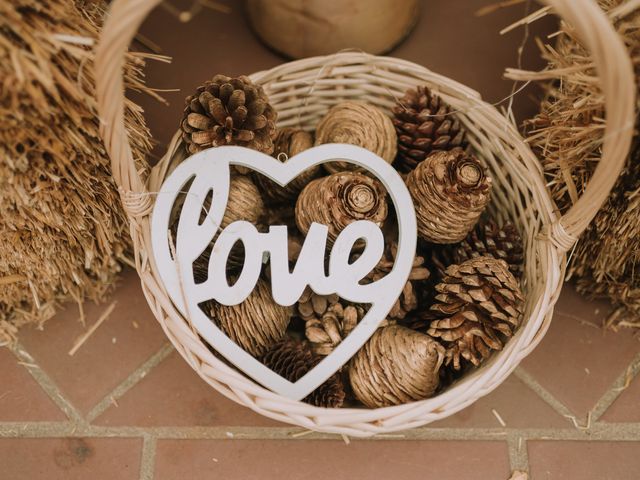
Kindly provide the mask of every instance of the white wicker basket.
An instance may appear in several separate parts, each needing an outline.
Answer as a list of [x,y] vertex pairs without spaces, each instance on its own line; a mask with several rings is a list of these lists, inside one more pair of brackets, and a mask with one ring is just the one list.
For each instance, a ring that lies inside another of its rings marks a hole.
[[494,179],[493,209],[499,217],[511,219],[518,227],[525,241],[524,289],[526,296],[526,310],[523,325],[506,347],[478,370],[464,378],[436,397],[413,403],[378,409],[323,409],[282,397],[263,388],[214,357],[174,307],[157,276],[151,253],[150,214],[153,204],[153,193],[158,190],[172,163],[180,160],[180,136],[176,135],[165,157],[153,170],[147,182],[136,171],[123,121],[124,94],[122,77],[123,57],[140,24],[159,0],[114,0],[98,47],[96,63],[97,89],[105,143],[112,159],[113,173],[129,216],[136,254],[136,264],[149,305],[166,334],[183,357],[206,382],[227,397],[271,418],[319,431],[365,436],[415,427],[449,416],[496,388],[540,341],[548,328],[565,272],[565,255],[606,198],[624,164],[633,132],[635,86],[630,62],[623,44],[594,0],[546,0],[556,13],[572,24],[592,53],[606,100],[606,128],[602,159],[584,196],[561,218],[545,186],[540,164],[514,126],[492,106],[484,102],[478,93],[456,82],[407,61],[356,53],[344,53],[295,61],[251,76],[253,80],[263,85],[279,115],[279,126],[300,125],[311,130],[331,105],[346,99],[360,99],[388,110],[408,87],[426,83],[452,105],[468,131],[472,145],[487,164]]

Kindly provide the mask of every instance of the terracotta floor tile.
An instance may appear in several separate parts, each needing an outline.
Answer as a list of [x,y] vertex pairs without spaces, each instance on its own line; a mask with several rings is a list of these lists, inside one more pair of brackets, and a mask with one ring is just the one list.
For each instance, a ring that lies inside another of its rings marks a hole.
[[98,319],[109,303],[103,305],[85,304],[87,327],[78,322],[78,306],[70,305],[47,323],[43,332],[32,328],[26,328],[21,331],[20,340],[29,352],[62,390],[80,410],[86,412],[162,346],[167,340],[150,311],[141,290],[136,271],[127,270],[122,277],[121,282],[113,297],[117,304],[113,312],[77,352],[74,356],[67,355],[77,338]]
[[523,368],[535,377],[537,381],[547,389],[577,415],[582,417],[587,414],[640,350],[640,342],[628,329],[617,333],[582,323],[574,317],[568,317],[562,314],[556,314],[546,336],[535,350],[522,364]]
[[138,479],[142,439],[115,439],[74,438],[54,439],[39,438],[35,439],[6,439],[0,439],[0,478],[11,480],[119,480]]
[[353,441],[348,445],[341,441],[315,441],[293,440],[286,441],[230,440],[204,441],[172,440],[159,442],[157,446],[156,480],[179,480],[187,478],[216,478],[249,480],[254,479],[266,480],[292,478],[342,480],[398,479],[443,480],[506,479],[509,475],[509,464],[506,444],[501,442],[423,441],[404,442],[400,441]]
[[640,375],[638,375],[613,403],[600,419],[605,422],[640,422]]
[[604,321],[611,310],[611,304],[606,300],[599,299],[597,300],[588,300],[577,292],[575,286],[571,281],[563,285],[562,291],[559,299],[555,307],[555,313],[577,318],[599,325]]
[[528,452],[531,476],[532,480],[635,480],[640,479],[640,442],[610,442],[588,441],[583,442],[571,441],[567,442],[553,441],[529,441],[528,446]]
[[40,387],[24,366],[18,364],[14,355],[6,348],[0,348],[0,421],[12,422],[19,421],[63,421],[67,419],[63,413]]
[[209,426],[213,425],[242,426],[282,426],[282,424],[271,420],[231,401],[217,392],[200,378],[175,351],[120,399],[117,406],[110,407],[95,423],[102,425],[169,426]]
[[428,426],[435,428],[498,428],[502,426],[492,410],[495,410],[505,423],[507,428],[566,428],[571,426],[567,420],[556,412],[530,389],[516,377],[512,375],[499,387],[495,391],[454,415],[443,420],[434,423]]

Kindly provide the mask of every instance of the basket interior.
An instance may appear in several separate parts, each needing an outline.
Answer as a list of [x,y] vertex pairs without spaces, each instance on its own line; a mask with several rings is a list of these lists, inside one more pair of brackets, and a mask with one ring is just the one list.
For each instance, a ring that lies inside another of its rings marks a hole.
[[[263,86],[278,114],[279,127],[292,126],[312,130],[331,106],[346,100],[359,100],[379,107],[388,113],[407,88],[422,84],[427,85],[453,107],[454,113],[465,126],[475,154],[485,162],[494,181],[490,208],[495,218],[511,221],[518,228],[524,243],[525,262],[522,285],[526,298],[525,312],[522,326],[501,352],[494,354],[490,360],[435,397],[411,404],[372,410],[341,409],[335,412],[281,398],[288,411],[281,414],[281,405],[269,401],[277,397],[270,392],[263,392],[270,400],[264,405],[254,397],[250,399],[216,380],[213,372],[205,375],[198,369],[205,380],[226,395],[270,417],[315,429],[359,435],[364,431],[372,433],[422,425],[454,413],[498,386],[536,344],[546,329],[564,272],[562,257],[550,242],[541,238],[540,230],[554,219],[554,206],[546,189],[539,163],[514,126],[492,106],[482,101],[480,95],[471,89],[416,64],[388,57],[374,57],[363,54],[341,54],[296,61],[252,75],[252,79]],[[176,146],[180,142],[176,136],[173,147],[156,169],[156,180],[160,181],[176,162],[185,157]],[[213,368],[227,368],[211,355]],[[360,421],[358,428],[335,426]],[[252,390],[257,393],[263,388],[253,383]],[[329,419],[323,427],[322,417]]]

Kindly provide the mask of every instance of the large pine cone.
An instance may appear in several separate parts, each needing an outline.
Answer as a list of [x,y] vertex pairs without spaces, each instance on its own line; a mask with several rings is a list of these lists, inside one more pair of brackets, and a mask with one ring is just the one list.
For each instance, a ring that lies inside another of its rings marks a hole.
[[[389,163],[393,163],[397,150],[397,139],[395,130],[391,120],[387,115],[375,106],[355,101],[345,101],[337,104],[330,109],[317,126],[316,131],[316,145],[331,143],[341,143],[357,145],[373,152]],[[326,170],[330,173],[346,171],[362,171],[362,168],[350,163],[337,161],[324,164]]]
[[[318,364],[321,358],[314,355],[310,349],[305,344],[296,342],[291,339],[284,339],[271,347],[261,358],[262,363],[273,371],[291,382],[295,382]],[[344,386],[340,374],[336,373],[305,398],[304,402],[320,407],[331,408],[338,408],[342,406],[345,396]]]
[[445,354],[444,349],[439,343],[429,336],[398,325],[392,325],[377,330],[362,348],[358,351],[349,364],[349,373],[350,383],[357,399],[370,408],[375,408],[401,404],[419,400],[429,397],[436,391],[439,383],[439,373]]
[[[407,314],[418,307],[418,295],[415,287],[418,282],[424,282],[429,278],[430,274],[429,270],[424,265],[424,257],[416,255],[413,261],[412,268],[407,281],[400,296],[396,301],[390,311],[387,317],[392,320],[403,320]],[[397,244],[394,242],[388,244],[381,260],[371,273],[365,277],[363,284],[368,281],[375,282],[390,273],[395,263],[395,259],[397,254]]]
[[276,112],[269,103],[268,99],[261,86],[253,84],[249,78],[244,76],[233,78],[217,74],[212,80],[206,82],[196,90],[195,94],[186,98],[186,105],[181,123],[182,138],[189,153],[194,154],[207,148],[225,145],[237,145],[251,148],[270,155],[273,151],[273,138],[275,131]]
[[357,220],[369,220],[381,227],[387,217],[388,209],[385,189],[379,181],[358,172],[342,172],[314,180],[307,185],[300,194],[297,201],[295,213],[297,226],[302,233],[306,235],[312,223],[316,222],[328,226],[328,246],[332,245],[341,231],[348,225]]
[[449,113],[451,108],[425,86],[420,86],[415,89],[407,91],[405,95],[392,110],[394,115],[393,121],[398,137],[398,153],[396,163],[398,170],[405,173],[411,171],[433,151],[448,150],[458,147],[466,148],[465,133],[458,119]]
[[463,359],[476,366],[489,356],[492,350],[501,350],[504,344],[514,333],[520,325],[524,306],[524,298],[517,281],[504,261],[488,257],[477,257],[447,268],[443,281],[436,286],[437,293],[436,302],[426,314],[425,320],[431,320],[427,333],[442,342],[447,349],[445,363],[457,371],[463,366]]
[[447,152],[435,152],[422,162],[407,176],[406,183],[414,203],[419,236],[428,242],[442,244],[456,243],[462,241],[468,233],[475,225],[490,199],[491,179],[477,158],[466,154],[460,148]]
[[272,299],[270,286],[265,280],[260,279],[252,292],[246,300],[238,305],[228,306],[220,304],[212,300],[204,303],[203,310],[230,339],[256,358],[262,355],[277,342],[283,338],[291,317],[291,309],[279,305]]
[[328,355],[356,326],[366,313],[364,307],[357,305],[353,305],[341,300],[337,294],[327,295],[320,295],[307,288],[297,303],[297,310],[299,315],[305,322],[305,335],[315,353],[319,355]]
[[[304,171],[285,186],[283,187],[277,184],[264,175],[258,174],[254,174],[254,178],[264,197],[271,202],[280,205],[285,202],[293,202],[305,186],[312,180],[320,175],[321,167],[317,165],[316,166]],[[313,137],[311,133],[301,130],[288,127],[277,130],[274,142],[274,147],[273,156],[284,163],[299,153],[312,147],[313,145]]]
[[443,278],[447,267],[453,264],[460,264],[467,260],[481,256],[490,257],[503,260],[508,264],[511,272],[517,279],[522,276],[524,257],[522,240],[515,226],[507,221],[501,228],[493,219],[485,222],[481,220],[462,242],[452,245],[437,245],[432,248],[431,259],[441,279]]

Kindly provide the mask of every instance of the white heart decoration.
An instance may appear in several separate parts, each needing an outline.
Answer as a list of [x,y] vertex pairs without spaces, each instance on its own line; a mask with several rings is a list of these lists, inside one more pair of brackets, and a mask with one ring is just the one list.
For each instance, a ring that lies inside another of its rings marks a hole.
[[[333,374],[353,356],[371,336],[386,316],[399,296],[410,274],[416,247],[416,218],[411,197],[402,179],[393,167],[372,152],[357,146],[342,144],[325,144],[304,151],[283,163],[265,154],[242,147],[228,146],[207,149],[186,159],[166,178],[156,199],[151,220],[152,247],[157,273],[177,309],[190,321],[197,331],[211,346],[239,369],[270,390],[294,400],[303,399]],[[244,300],[255,284],[249,259],[268,251],[274,259],[283,254],[278,249],[278,241],[286,240],[286,226],[271,227],[269,233],[258,233],[248,222],[235,222],[225,228],[216,240],[209,264],[209,275],[206,283],[194,284],[192,265],[217,234],[227,205],[231,165],[244,166],[268,177],[283,187],[307,168],[330,161],[353,163],[370,171],[383,183],[394,204],[398,222],[398,250],[393,268],[386,276],[374,283],[363,285],[356,284],[379,260],[384,244],[380,229],[371,222],[364,221],[354,222],[341,232],[331,252],[329,278],[311,269],[314,259],[325,257],[316,253],[325,251],[326,227],[318,224],[308,234],[303,247],[314,254],[289,276],[280,274],[277,288],[273,281],[274,300],[284,305],[294,304],[298,297],[285,293],[301,291],[307,283],[319,294],[337,293],[350,301],[372,304],[369,310],[353,331],[322,361],[296,382],[291,382],[272,371],[235,343],[206,316],[197,304],[213,298],[227,305],[237,304]],[[214,256],[226,261],[225,247],[217,248],[219,241],[229,247],[238,239],[244,242],[246,260],[239,278],[232,287],[215,279]],[[168,234],[172,208],[177,198],[191,179],[194,179],[187,193],[179,221],[174,259],[171,251]],[[362,237],[368,240],[362,260],[346,265],[339,263],[347,257],[353,243]],[[204,201],[211,190],[213,195],[209,212],[200,224],[199,219]],[[309,278],[301,280],[307,273]]]

